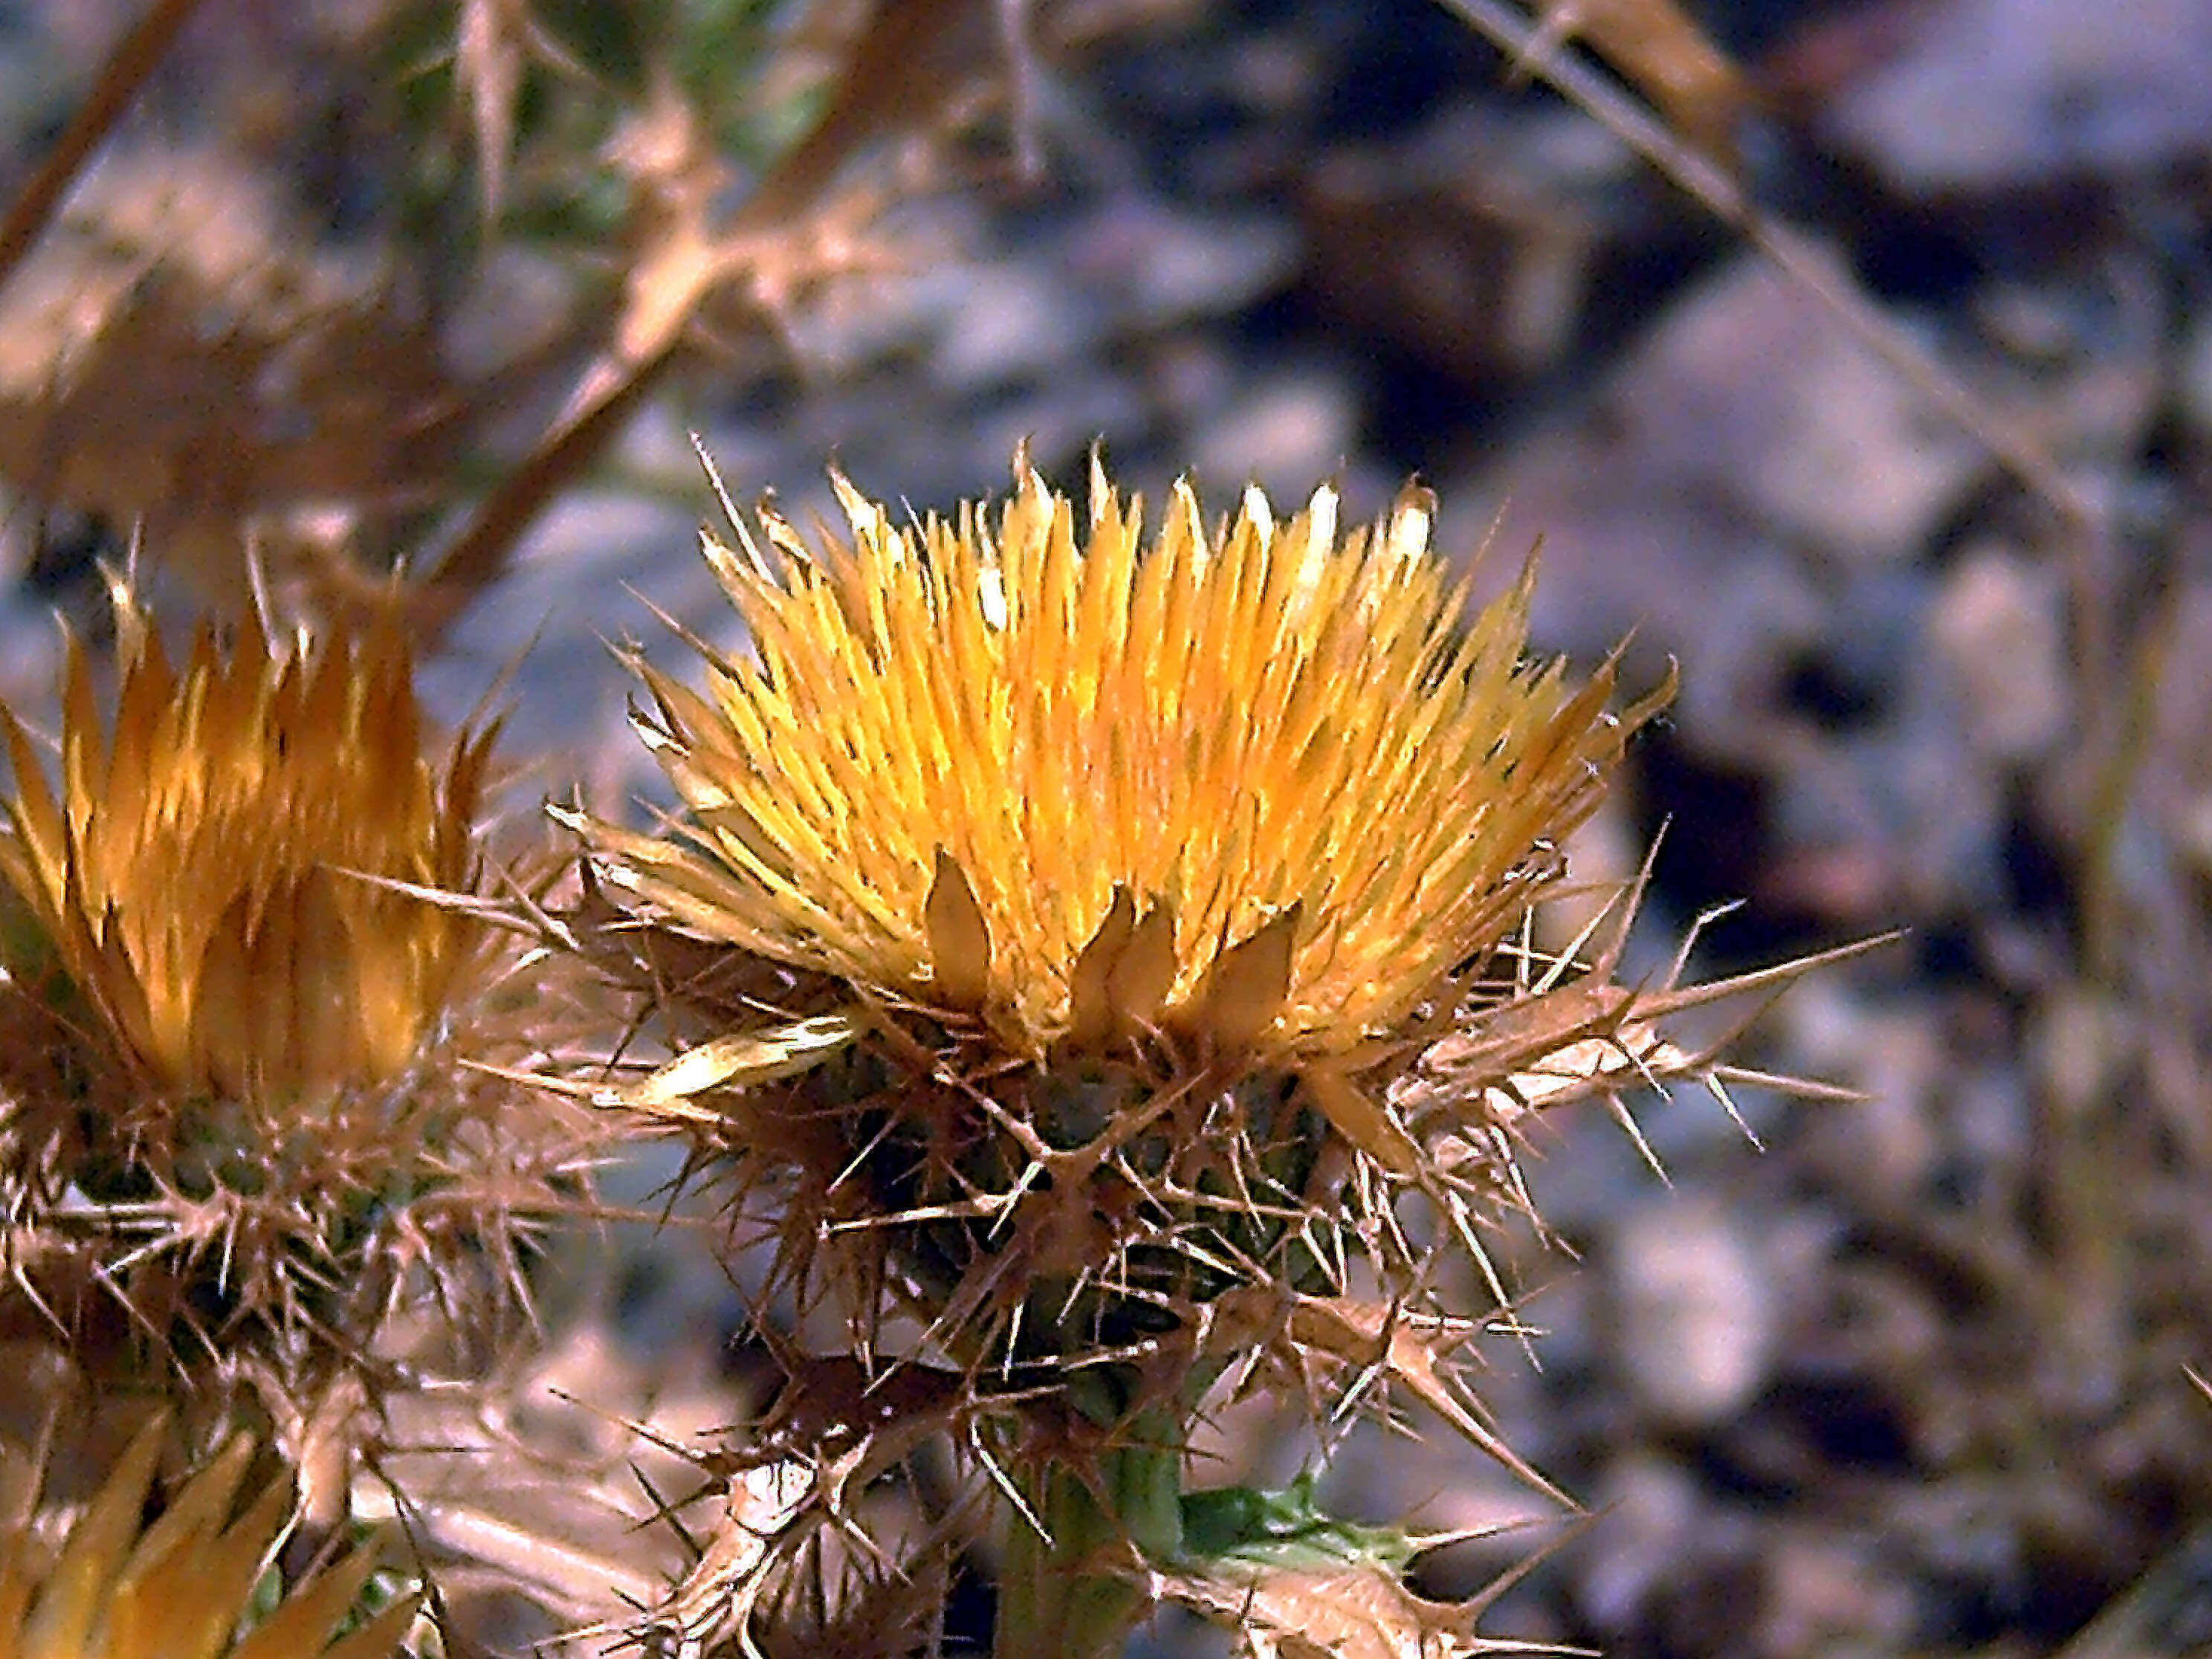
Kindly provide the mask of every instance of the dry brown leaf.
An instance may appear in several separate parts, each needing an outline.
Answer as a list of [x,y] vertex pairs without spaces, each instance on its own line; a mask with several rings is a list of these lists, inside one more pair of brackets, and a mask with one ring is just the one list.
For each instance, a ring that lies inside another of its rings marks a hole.
[[718,224],[715,208],[727,184],[727,167],[698,112],[667,74],[657,76],[649,102],[616,138],[608,158],[629,186],[633,222],[621,303],[606,343],[580,373],[560,413],[446,548],[419,599],[417,619],[428,628],[441,624],[502,574],[519,538],[549,501],[588,467],[675,362],[712,301],[734,291],[752,317],[775,316],[795,292],[834,272],[862,267],[874,257],[848,222],[869,208],[838,185],[858,153],[876,141],[939,125],[975,79],[999,62],[988,52],[963,54],[976,19],[994,9],[972,0],[883,7],[851,44],[823,113],[805,137],[781,156],[737,212]]
[[144,544],[222,604],[243,602],[247,544],[314,552],[333,506],[351,515],[425,499],[447,462],[444,424],[459,403],[424,324],[403,313],[377,270],[315,249],[269,182],[212,148],[176,147],[111,154],[0,292],[0,474],[23,493],[86,507],[119,527],[143,527]]
[[1466,1608],[1421,1598],[1381,1566],[1275,1566],[1231,1562],[1203,1572],[1194,1567],[1152,1575],[1150,1588],[1155,1598],[1176,1601],[1237,1631],[1243,1651],[1258,1659],[1450,1659],[1516,1649],[1517,1644],[1486,1641],[1472,1634]]
[[1528,56],[1547,54],[1572,39],[1583,39],[1648,98],[1689,142],[1733,172],[1739,171],[1735,129],[1752,102],[1747,84],[1732,62],[1672,0],[1540,0],[1540,24]]

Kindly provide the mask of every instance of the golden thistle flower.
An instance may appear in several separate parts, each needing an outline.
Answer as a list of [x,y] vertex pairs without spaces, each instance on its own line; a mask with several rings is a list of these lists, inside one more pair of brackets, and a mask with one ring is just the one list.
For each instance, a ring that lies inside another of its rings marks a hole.
[[459,735],[440,769],[427,762],[405,647],[392,632],[283,652],[252,623],[227,651],[203,628],[181,674],[142,623],[126,616],[127,657],[111,730],[102,731],[85,656],[72,642],[65,685],[61,787],[57,798],[17,720],[0,708],[16,785],[0,835],[0,873],[53,953],[56,965],[104,1020],[126,1066],[144,1081],[176,1094],[273,1102],[387,1079],[410,1061],[483,947],[483,932],[471,919],[361,878],[364,876],[465,891],[476,878],[475,821],[492,733]]
[[1446,1174],[1392,1089],[1477,1000],[1511,1000],[1490,964],[1560,866],[1554,842],[1594,806],[1607,765],[1659,697],[1613,716],[1613,663],[1577,688],[1559,665],[1523,661],[1529,577],[1480,610],[1429,549],[1429,501],[1408,489],[1373,532],[1340,538],[1331,489],[1285,523],[1252,490],[1234,520],[1208,530],[1192,490],[1179,485],[1152,543],[1095,465],[1088,523],[1024,465],[995,527],[979,510],[905,529],[836,478],[852,540],[812,550],[776,516],[706,555],[754,639],[754,660],[707,654],[704,695],[640,662],[653,702],[635,723],[689,810],[667,837],[564,813],[633,911],[579,935],[653,985],[691,1048],[611,1100],[690,1121],[728,1152],[740,1201],[773,1204],[787,1274],[811,1285],[822,1266],[860,1288],[865,1340],[886,1296],[925,1315],[938,1347],[970,1367],[1103,1356],[1168,1334],[1224,1345],[1237,1321],[1200,1315],[1229,1290],[1341,1291],[1342,1236],[1411,1267],[1393,1226],[1323,1226],[1315,1215],[1385,1217],[1389,1182],[1498,1189],[1498,1172]]
[[59,777],[52,784],[19,720],[0,709],[15,790],[0,806],[0,1207],[9,1215],[0,1330],[60,1338],[95,1388],[191,1381],[200,1399],[228,1412],[246,1383],[278,1425],[356,1423],[332,1386],[362,1381],[374,1398],[401,1372],[368,1358],[394,1309],[428,1294],[449,1334],[483,1335],[515,1305],[525,1218],[550,1212],[581,1156],[574,1126],[466,1060],[513,1060],[537,1013],[489,994],[520,955],[478,914],[483,868],[479,818],[494,732],[465,731],[429,751],[405,643],[388,627],[280,643],[250,621],[226,644],[204,627],[177,667],[141,616],[124,606],[112,719],[103,721],[86,654],[72,643],[63,681]]
[[234,1515],[253,1447],[241,1436],[179,1488],[157,1521],[144,1522],[145,1505],[162,1445],[162,1424],[157,1420],[134,1441],[49,1560],[41,1564],[31,1527],[0,1525],[0,1659],[383,1659],[397,1654],[415,1613],[411,1597],[393,1602],[333,1644],[331,1634],[356,1608],[376,1564],[374,1551],[356,1550],[293,1589],[275,1608],[253,1620],[270,1553],[290,1508],[289,1484],[278,1480]]
[[[994,538],[978,513],[906,532],[837,478],[854,543],[812,555],[781,520],[767,519],[768,556],[741,529],[742,556],[708,539],[708,557],[757,642],[757,664],[711,657],[707,698],[641,665],[656,708],[639,726],[690,810],[680,846],[592,822],[583,827],[618,881],[696,935],[884,998],[981,1017],[1007,1052],[1035,1064],[1073,1048],[1103,1051],[1155,1030],[1298,1077],[1342,1133],[1401,1170],[1411,1146],[1361,1079],[1399,1052],[1409,1024],[1498,945],[1559,865],[1552,843],[1595,805],[1604,767],[1658,699],[1615,720],[1611,663],[1577,690],[1559,665],[1522,662],[1530,578],[1479,613],[1428,548],[1429,503],[1409,489],[1374,534],[1339,541],[1333,489],[1285,526],[1254,489],[1234,523],[1209,534],[1192,491],[1179,485],[1153,547],[1099,474],[1080,546],[1073,506],[1024,469]],[[665,1082],[719,1081],[714,1053]],[[839,1040],[835,1020],[793,1032],[790,1042]]]

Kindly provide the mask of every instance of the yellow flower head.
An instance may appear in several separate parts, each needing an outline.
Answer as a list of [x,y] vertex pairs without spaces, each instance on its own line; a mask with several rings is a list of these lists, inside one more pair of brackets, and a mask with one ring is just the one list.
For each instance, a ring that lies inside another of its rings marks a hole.
[[143,1513],[161,1447],[163,1425],[157,1420],[135,1440],[50,1559],[42,1563],[29,1528],[0,1524],[0,1659],[384,1659],[398,1654],[415,1611],[411,1598],[395,1602],[333,1645],[331,1634],[356,1608],[376,1561],[374,1551],[358,1550],[298,1587],[245,1632],[291,1501],[288,1482],[273,1483],[240,1511],[236,1504],[253,1448],[242,1436],[176,1491],[158,1521],[146,1524]]
[[[835,478],[849,532],[805,538],[770,512],[704,551],[752,640],[744,656],[707,647],[702,688],[636,662],[649,696],[633,720],[684,806],[657,834],[568,812],[598,876],[559,936],[644,994],[679,1052],[649,1075],[572,1087],[685,1128],[732,1209],[774,1237],[779,1285],[845,1308],[863,1353],[948,1363],[953,1413],[1009,1397],[1101,1427],[1171,1396],[1187,1407],[1231,1368],[1280,1365],[1325,1413],[1324,1372],[1364,1390],[1382,1368],[1493,1446],[1443,1380],[1454,1331],[1427,1252],[1525,1203],[1510,1164],[1513,1124],[1535,1107],[1705,1067],[1644,1027],[1695,992],[1644,998],[1610,983],[1617,936],[1579,960],[1538,960],[1522,943],[1527,914],[1565,871],[1557,842],[1592,809],[1625,740],[1672,688],[1613,714],[1617,659],[1580,682],[1524,653],[1533,573],[1485,605],[1431,549],[1431,503],[1409,488],[1370,531],[1342,533],[1331,488],[1281,520],[1256,489],[1215,525],[1181,484],[1153,531],[1094,467],[1087,514],[1022,465],[1003,508],[903,525]],[[1410,1187],[1428,1199],[1437,1234],[1406,1227],[1396,1200]]]
[[705,696],[641,665],[654,704],[638,726],[689,809],[679,845],[589,823],[612,876],[692,933],[884,998],[979,1014],[1024,1060],[1160,1030],[1321,1080],[1346,1133],[1370,1142],[1366,1109],[1334,1089],[1504,937],[1559,863],[1551,843],[1594,805],[1604,769],[1644,710],[1611,716],[1612,664],[1577,690],[1557,665],[1523,662],[1529,580],[1481,610],[1429,548],[1430,502],[1409,489],[1373,532],[1340,536],[1335,491],[1324,487],[1286,524],[1251,489],[1233,521],[1208,529],[1193,491],[1179,484],[1148,547],[1138,504],[1120,501],[1095,467],[1088,520],[1025,465],[994,527],[981,511],[905,528],[837,478],[851,541],[813,549],[772,514],[733,551],[708,538],[707,556],[754,638],[757,660],[710,657]]
[[139,619],[126,617],[126,655],[112,726],[100,720],[87,660],[72,641],[65,684],[60,791],[57,796],[17,720],[0,708],[17,791],[0,809],[0,875],[70,981],[105,1019],[129,1068],[167,1091],[270,1103],[387,1079],[411,1060],[482,946],[473,920],[361,878],[364,876],[465,890],[476,875],[475,821],[492,734],[461,734],[440,766],[425,757],[406,647],[390,630],[281,648],[252,623],[227,649],[204,627],[180,673]]
[[425,1294],[458,1329],[487,1338],[519,1304],[523,1231],[556,1204],[582,1153],[576,1127],[464,1059],[498,1062],[533,1042],[544,1007],[488,994],[520,955],[480,915],[480,823],[492,734],[465,732],[429,755],[402,641],[380,628],[280,645],[249,623],[228,644],[204,628],[178,669],[137,613],[125,611],[112,719],[103,720],[89,663],[73,644],[64,677],[58,784],[15,718],[0,708],[15,792],[0,801],[0,1200],[13,1224],[0,1317],[57,1335],[100,1387],[178,1386],[227,1407],[250,1389],[280,1421],[311,1414],[341,1375],[380,1391],[394,1374],[364,1362],[393,1311]]

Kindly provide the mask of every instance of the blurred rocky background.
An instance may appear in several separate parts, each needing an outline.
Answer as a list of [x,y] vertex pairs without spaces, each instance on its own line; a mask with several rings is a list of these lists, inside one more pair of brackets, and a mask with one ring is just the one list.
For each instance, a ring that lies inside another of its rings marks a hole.
[[[2212,1410],[2189,1373],[2212,1364],[2212,15],[2197,0],[1589,0],[1583,23],[1679,27],[1676,58],[1561,48],[1718,166],[1808,258],[1793,274],[1450,9],[1419,0],[1086,0],[957,5],[207,0],[172,7],[179,32],[46,216],[0,246],[0,476],[8,483],[0,694],[29,710],[50,693],[56,607],[97,633],[100,560],[140,559],[185,605],[235,603],[252,580],[310,607],[361,601],[397,562],[423,580],[436,690],[456,716],[504,672],[526,794],[651,791],[605,638],[663,639],[645,603],[726,637],[692,529],[717,511],[688,432],[736,497],[819,507],[830,456],[872,495],[935,510],[1001,487],[1017,443],[1073,486],[1094,442],[1150,496],[1185,469],[1219,505],[1251,479],[1290,497],[1334,477],[1364,517],[1414,472],[1440,490],[1447,545],[1500,580],[1542,538],[1541,641],[1591,661],[1626,634],[1638,681],[1680,663],[1683,695],[1575,852],[1579,872],[1620,878],[1659,841],[1639,934],[1655,974],[1698,921],[1700,963],[1724,969],[1901,927],[1899,944],[1802,988],[1764,1024],[1762,1059],[1863,1090],[1855,1105],[1735,1097],[1759,1148],[1707,1097],[1635,1103],[1659,1175],[1602,1112],[1545,1125],[1528,1157],[1538,1202],[1579,1264],[1506,1238],[1532,1335],[1489,1343],[1486,1387],[1509,1441],[1597,1513],[1440,1551],[1428,1571],[1457,1594],[1546,1551],[1492,1611],[1493,1634],[1633,1656],[2174,1655],[2212,1650]],[[708,1252],[641,1224],[618,1237],[620,1274],[544,1368],[574,1397],[702,1425],[745,1403],[739,1296]],[[0,197],[33,185],[142,14],[116,0],[0,3]],[[1378,1434],[1354,1441],[1331,1475],[1342,1508],[1480,1529],[1538,1507],[1471,1455]],[[1223,1472],[1290,1475],[1309,1449],[1250,1413],[1222,1424]],[[1726,99],[1664,70],[1735,67]],[[1919,362],[1871,348],[1853,306]]]

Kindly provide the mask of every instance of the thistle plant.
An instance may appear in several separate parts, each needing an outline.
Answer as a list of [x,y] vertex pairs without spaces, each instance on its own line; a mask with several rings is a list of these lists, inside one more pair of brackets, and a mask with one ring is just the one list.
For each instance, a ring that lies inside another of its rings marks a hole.
[[[1668,688],[1616,711],[1618,659],[1580,680],[1524,654],[1533,570],[1486,606],[1430,550],[1431,503],[1409,489],[1371,531],[1340,535],[1331,489],[1284,522],[1255,489],[1218,525],[1180,484],[1155,535],[1094,465],[1087,516],[1021,463],[1004,508],[902,526],[837,477],[848,535],[811,543],[770,511],[704,551],[754,642],[747,659],[698,647],[703,690],[637,661],[648,700],[633,719],[684,808],[653,835],[571,811],[594,879],[571,939],[642,992],[679,1052],[599,1096],[696,1136],[698,1161],[774,1233],[780,1279],[802,1303],[836,1300],[876,1382],[848,1414],[816,1508],[793,1507],[789,1535],[840,1520],[844,1488],[926,1430],[948,1430],[1000,1476],[1004,1504],[998,1651],[1109,1654],[1158,1595],[1265,1624],[1300,1617],[1280,1575],[1328,1566],[1339,1600],[1384,1597],[1392,1629],[1442,1641],[1436,1618],[1399,1584],[1407,1541],[1338,1526],[1302,1492],[1239,1504],[1182,1491],[1188,1436],[1210,1395],[1267,1387],[1302,1392],[1327,1416],[1376,1378],[1394,1378],[1498,1449],[1453,1378],[1450,1356],[1471,1328],[1436,1292],[1438,1255],[1482,1252],[1481,1231],[1524,1202],[1512,1158],[1516,1125],[1537,1105],[1718,1066],[1660,1036],[1654,1020],[1737,986],[1629,990],[1611,982],[1618,941],[1546,961],[1526,945],[1529,910],[1565,875],[1559,842],[1596,804],[1607,770]],[[720,1562],[730,1622],[744,1626],[776,1565],[774,1549]]]
[[466,897],[487,884],[482,823],[495,729],[464,730],[436,753],[418,711],[404,643],[389,629],[281,641],[250,623],[227,642],[203,627],[179,668],[138,611],[119,607],[120,684],[105,715],[86,655],[72,641],[64,672],[58,785],[19,720],[0,708],[15,790],[0,805],[0,896],[6,919],[0,988],[0,1186],[9,1220],[4,1328],[63,1344],[94,1392],[146,1390],[207,1407],[216,1422],[246,1400],[295,1439],[393,1384],[399,1358],[378,1346],[394,1310],[425,1298],[472,1334],[520,1289],[523,1228],[555,1203],[577,1148],[561,1120],[465,1062],[514,1057],[537,1016],[503,989],[514,958],[500,935],[456,904],[428,902],[418,889]]

